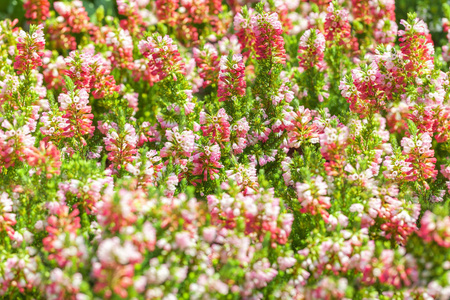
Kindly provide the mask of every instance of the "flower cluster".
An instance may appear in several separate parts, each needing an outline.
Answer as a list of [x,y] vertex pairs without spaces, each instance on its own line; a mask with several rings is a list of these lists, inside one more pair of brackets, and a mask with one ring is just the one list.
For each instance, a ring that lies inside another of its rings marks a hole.
[[218,94],[219,101],[235,100],[239,97],[245,96],[246,81],[245,80],[245,65],[243,61],[242,55],[236,54],[230,57],[224,56],[223,55],[220,61],[220,66],[218,88],[217,92]]
[[330,2],[330,3],[327,9],[327,13],[324,25],[326,34],[325,33],[325,37],[327,41],[331,41],[347,48],[351,47],[354,49],[358,49],[357,40],[352,37],[350,21],[348,20],[349,14],[348,9],[339,7],[335,2]]
[[202,50],[195,48],[193,50],[193,54],[196,64],[199,69],[198,71],[199,75],[203,80],[203,88],[213,83],[217,82],[219,67],[219,60],[218,53],[215,47],[211,44],[206,44]]
[[162,80],[171,74],[174,80],[178,79],[175,74],[178,73],[185,74],[185,69],[183,61],[182,61],[178,50],[177,45],[173,44],[173,40],[167,35],[163,37],[159,35],[155,35],[139,42],[139,49],[143,56],[149,59],[148,65],[153,76],[158,76],[159,80]]
[[21,74],[32,70],[42,65],[42,56],[44,55],[43,51],[45,48],[45,42],[43,30],[43,25],[37,26],[31,26],[29,33],[24,32],[26,31],[21,30],[17,39],[17,50],[18,54],[15,58],[14,67],[17,71],[17,74]]
[[250,25],[251,24],[255,38],[254,45],[257,59],[269,59],[279,63],[284,63],[286,58],[284,46],[284,41],[282,37],[283,29],[277,13],[269,13],[263,12],[252,17]]
[[302,36],[300,40],[299,47],[299,64],[301,68],[306,69],[314,67],[318,67],[320,69],[324,68],[323,63],[325,44],[325,38],[323,34],[319,30],[313,31],[308,28]]
[[24,2],[25,16],[25,17],[31,21],[35,22],[39,22],[44,21],[49,17],[49,14],[50,4],[48,0],[28,0]]

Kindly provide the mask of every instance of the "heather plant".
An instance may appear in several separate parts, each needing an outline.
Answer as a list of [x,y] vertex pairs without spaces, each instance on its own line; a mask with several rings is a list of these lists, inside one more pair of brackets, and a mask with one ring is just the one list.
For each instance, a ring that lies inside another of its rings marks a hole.
[[404,14],[404,1],[334,1],[155,0],[79,1],[26,0],[13,2],[0,16],[0,298],[14,299],[450,299],[450,83],[449,79],[450,5],[432,6],[427,14],[424,1],[416,1],[420,9]]

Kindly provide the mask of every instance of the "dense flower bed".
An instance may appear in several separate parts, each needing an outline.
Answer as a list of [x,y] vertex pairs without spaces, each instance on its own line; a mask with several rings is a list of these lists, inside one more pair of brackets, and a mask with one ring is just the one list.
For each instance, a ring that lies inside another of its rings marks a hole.
[[[397,25],[394,0],[289,1],[211,0],[116,0],[117,19],[101,6],[89,14],[81,1],[26,0],[23,4],[26,23],[8,19],[0,21],[0,297],[7,299],[422,299],[450,299],[450,84],[448,71],[450,34],[442,47],[435,46],[426,23],[412,13]],[[442,19],[442,31],[449,32],[449,20]],[[450,19],[449,5],[442,9]]]

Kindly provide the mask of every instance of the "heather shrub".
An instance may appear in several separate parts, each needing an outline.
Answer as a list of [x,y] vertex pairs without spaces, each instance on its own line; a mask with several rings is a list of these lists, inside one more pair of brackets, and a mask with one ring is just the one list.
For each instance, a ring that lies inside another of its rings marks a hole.
[[450,5],[433,5],[432,1],[275,0],[259,1],[235,0],[165,0],[69,1],[23,0],[0,9],[0,298],[14,299],[450,299],[450,80]]

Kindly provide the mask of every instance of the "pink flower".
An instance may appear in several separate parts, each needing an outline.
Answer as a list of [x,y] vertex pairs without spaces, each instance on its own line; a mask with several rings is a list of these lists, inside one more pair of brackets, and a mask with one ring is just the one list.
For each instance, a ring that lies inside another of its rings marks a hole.
[[167,184],[167,188],[165,192],[165,196],[168,197],[173,197],[173,196],[175,193],[176,188],[179,182],[179,180],[177,176],[173,173],[171,173],[167,179],[166,184]]
[[196,148],[196,144],[195,142],[196,138],[194,133],[190,130],[186,130],[180,133],[178,127],[171,128],[166,131],[166,136],[168,140],[164,145],[160,153],[161,157],[167,157],[171,156],[175,158],[180,157],[190,157]]
[[230,100],[235,101],[240,97],[245,96],[245,91],[246,85],[244,71],[245,73],[245,65],[242,58],[241,54],[234,54],[236,55],[225,57],[227,56],[222,56],[220,63],[220,68],[218,88],[218,95],[219,101],[226,101]]
[[110,67],[105,59],[99,54],[94,55],[90,48],[86,48],[84,51],[72,51],[69,56],[65,58],[65,60],[67,67],[65,74],[71,78],[77,88],[84,89],[88,92],[92,91],[92,95],[96,99],[102,98],[106,95],[110,95],[114,92],[119,92],[120,88],[116,83],[114,77],[110,75]]
[[[5,130],[0,129],[0,162],[5,168],[13,167],[17,162],[25,160],[27,155],[25,150],[34,146],[36,138],[31,134],[35,129],[35,120],[31,118],[22,126],[18,126],[17,121],[18,120],[14,120],[12,124],[5,119],[3,121],[0,128],[3,127]],[[3,169],[0,169],[0,173],[1,173]]]
[[315,113],[316,112],[305,109],[302,105],[297,112],[290,111],[285,113],[284,121],[285,127],[288,133],[289,143],[289,147],[294,148],[298,148],[304,143],[308,141],[312,143],[319,143],[319,138],[317,126],[311,121]]
[[[146,201],[145,196],[142,190],[130,191],[121,188],[116,194],[112,191],[104,195],[102,201],[97,204],[98,211],[97,218],[100,225],[113,232],[119,232],[126,229],[127,226],[131,226],[136,223],[141,206]],[[119,197],[120,201],[115,201],[115,196]]]
[[180,56],[177,45],[173,45],[173,40],[167,35],[163,37],[157,34],[155,34],[139,42],[139,49],[143,56],[149,59],[148,65],[153,76],[158,76],[160,81],[170,75],[176,80],[176,73],[186,74],[185,65]]
[[105,138],[103,138],[105,144],[105,148],[108,152],[108,158],[113,164],[109,167],[118,170],[125,168],[127,164],[135,160],[135,156],[137,153],[137,148],[138,138],[136,134],[135,128],[131,125],[127,123],[120,131],[114,128],[110,128]]
[[193,246],[194,246],[193,241],[188,232],[178,232],[175,236],[175,242],[177,247],[182,250],[185,250]]
[[374,32],[374,36],[376,41],[381,44],[390,44],[394,42],[396,38],[398,29],[397,23],[393,20],[390,20],[386,18],[382,18],[376,23]]
[[407,61],[405,67],[407,74],[415,77],[419,74],[429,73],[434,67],[434,48],[431,36],[426,25],[423,20],[415,19],[406,21],[401,19],[400,23],[405,27],[405,30],[399,30],[398,32],[401,50],[404,60]]
[[176,18],[178,14],[177,10],[179,6],[179,1],[175,0],[156,0],[155,4],[156,8],[156,14],[158,18],[158,20],[163,21],[167,21],[170,26],[175,26],[176,24]]
[[92,135],[95,129],[92,125],[93,114],[91,114],[91,106],[89,106],[89,94],[83,89],[73,91],[69,94],[61,93],[58,97],[58,101],[60,104],[60,110],[64,112],[61,123],[64,123],[66,126],[62,128],[64,137],[78,137],[84,145],[87,145],[82,136],[88,134]]
[[38,269],[39,267],[39,260],[34,256],[32,257],[25,252],[19,253],[13,253],[3,260],[3,274],[8,274],[8,276],[1,276],[1,288],[0,292],[3,296],[7,292],[10,286],[15,285],[15,288],[21,293],[25,293],[41,286],[42,280],[42,276]]
[[88,15],[83,6],[83,1],[75,0],[70,3],[58,1],[54,2],[54,7],[58,14],[62,16],[67,23],[67,27],[69,28],[71,32],[76,33],[85,32],[89,30],[92,26]]
[[254,46],[257,59],[268,59],[274,62],[284,64],[286,60],[286,55],[284,47],[284,40],[282,36],[283,32],[283,29],[277,13],[263,13],[251,17],[251,25],[256,39]]
[[34,22],[38,22],[45,21],[49,16],[49,12],[50,4],[48,0],[26,0],[23,5],[25,10],[25,17],[30,20]]
[[[63,204],[55,203],[52,209],[52,215],[47,220],[48,226],[45,228],[49,235],[43,239],[44,249],[49,252],[49,259],[55,261],[59,267],[64,267],[67,265],[72,265],[74,261],[82,262],[87,259],[87,250],[85,245],[83,236],[78,234],[78,230],[81,228],[78,208],[69,213],[69,207]],[[67,251],[70,247],[71,251]]]
[[326,223],[328,223],[328,218],[329,214],[327,210],[331,207],[330,199],[327,195],[327,190],[328,186],[321,176],[314,177],[316,178],[311,178],[310,182],[306,183],[300,183],[298,182],[296,186],[298,199],[302,207],[300,211],[303,213],[307,212],[313,215],[320,214],[323,218]]
[[94,262],[92,275],[96,280],[94,291],[99,292],[104,291],[106,298],[110,298],[113,294],[115,294],[122,298],[126,298],[128,295],[127,289],[133,284],[134,269],[134,265],[141,262],[143,258],[141,254],[133,243],[130,241],[121,242],[118,237],[113,237],[102,241],[99,246],[97,252],[98,261]]
[[0,196],[0,231],[6,231],[6,232],[11,239],[12,239],[15,232],[14,228],[13,227],[16,223],[16,215],[13,211],[13,203],[9,196],[6,192],[3,192]]
[[221,227],[231,229],[235,228],[240,222],[245,222],[245,234],[262,242],[269,232],[270,233],[271,245],[274,249],[277,244],[285,244],[290,234],[293,221],[293,214],[282,214],[280,211],[280,200],[273,195],[273,190],[263,191],[265,190],[257,190],[252,194],[246,194],[240,193],[233,197],[225,193],[218,198],[214,195],[207,196],[209,210],[214,220]]
[[136,113],[138,110],[138,100],[139,94],[137,93],[128,93],[123,96],[124,100],[125,98],[128,102],[128,106],[134,110]]
[[398,289],[405,286],[410,286],[417,283],[418,279],[418,273],[416,259],[410,254],[405,254],[405,249],[401,247],[398,250],[384,249],[378,258],[373,258],[371,263],[369,264],[364,272],[364,276],[363,281],[367,284],[374,284],[378,279],[380,283],[388,284],[393,286]]
[[198,47],[193,49],[193,54],[196,64],[198,68],[198,72],[200,76],[203,80],[203,88],[205,88],[212,83],[216,83],[219,71],[219,64],[218,53],[212,44],[207,43],[203,47],[201,51]]
[[214,180],[218,178],[219,169],[224,168],[220,161],[221,154],[219,145],[215,144],[211,146],[205,146],[197,151],[193,156],[193,160],[194,168],[191,175],[198,176],[200,177],[194,181],[199,182],[211,180]]
[[325,38],[323,34],[318,30],[311,30],[309,29],[305,31],[300,39],[299,48],[299,64],[300,68],[305,69],[312,68],[316,66],[321,71],[325,66],[323,62],[325,47]]
[[429,243],[434,241],[440,246],[446,248],[450,248],[450,217],[448,216],[444,217],[438,216],[434,214],[430,211],[426,211],[424,215],[421,220],[421,226],[418,235],[425,241]]
[[430,150],[431,146],[431,138],[428,133],[423,133],[425,134],[420,134],[411,138],[404,137],[401,142],[403,149],[403,154],[407,155],[406,162],[409,163],[409,171],[408,169],[406,180],[411,181],[421,181],[424,185],[427,190],[429,187],[425,180],[429,178],[435,178],[439,172],[435,168],[436,158],[434,158],[434,150]]
[[246,49],[247,51],[244,53],[242,53],[244,57],[248,57],[252,48],[254,47],[255,41],[255,35],[253,29],[253,19],[255,15],[255,11],[252,9],[247,9],[247,6],[244,6],[241,12],[238,12],[234,17],[234,29],[242,50]]
[[43,51],[45,47],[45,42],[43,30],[43,24],[37,26],[31,25],[30,29],[30,33],[26,33],[22,30],[21,30],[17,39],[17,47],[18,53],[15,59],[14,65],[14,69],[16,69],[18,74],[27,73],[36,68],[42,65],[42,61]]
[[350,49],[354,50],[358,49],[358,43],[356,37],[352,37],[351,32],[351,27],[348,18],[349,13],[347,9],[339,7],[335,7],[335,2],[330,2],[327,9],[327,13],[324,26],[326,40],[332,42]]
[[29,165],[37,168],[37,172],[36,172],[39,176],[43,171],[47,178],[51,178],[54,174],[59,175],[60,173],[61,160],[60,159],[60,152],[54,144],[41,141],[39,148],[27,148],[24,150],[24,154]]
[[133,36],[142,36],[144,29],[147,25],[144,21],[140,9],[139,1],[135,0],[117,0],[118,13],[124,17],[120,22],[120,27],[125,30],[129,31]]
[[47,297],[57,297],[57,299],[66,299],[84,295],[80,293],[80,286],[82,282],[83,278],[80,273],[68,274],[70,272],[65,272],[59,268],[55,268],[51,270],[49,283],[45,287],[45,292]]
[[202,111],[200,113],[200,123],[202,132],[204,136],[210,137],[210,143],[218,143],[223,149],[224,143],[230,141],[230,125],[228,121],[229,117],[226,113],[225,109],[221,108],[215,116],[209,115]]
[[107,33],[106,40],[107,45],[113,48],[113,50],[109,58],[111,61],[113,66],[131,70],[134,68],[133,49],[134,47],[132,39],[128,31],[120,28],[116,31],[111,31]]
[[247,134],[250,129],[248,122],[245,117],[236,122],[235,124],[231,126],[231,133],[230,142],[232,143],[231,146],[233,150],[234,154],[238,154],[242,153],[245,148],[246,148],[248,143],[247,138]]
[[259,185],[257,176],[257,172],[254,164],[250,164],[247,166],[240,164],[232,169],[226,171],[227,176],[229,180],[233,180],[237,184],[239,188],[245,195],[252,194],[259,189]]
[[213,243],[216,237],[217,233],[217,229],[214,227],[210,227],[208,228],[204,228],[203,231],[203,237],[205,241],[209,243]]

